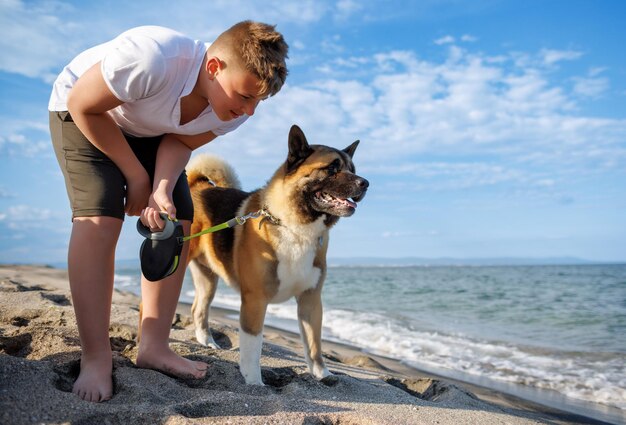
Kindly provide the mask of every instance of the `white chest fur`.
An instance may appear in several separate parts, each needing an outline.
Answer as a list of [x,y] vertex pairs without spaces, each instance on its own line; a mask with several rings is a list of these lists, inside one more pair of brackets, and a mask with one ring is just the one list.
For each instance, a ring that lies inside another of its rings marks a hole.
[[313,288],[318,284],[321,273],[321,269],[312,265],[319,245],[319,241],[325,227],[322,219],[303,227],[296,232],[281,228],[281,239],[276,253],[278,261],[277,274],[279,282],[278,290],[270,303],[280,303],[309,289]]

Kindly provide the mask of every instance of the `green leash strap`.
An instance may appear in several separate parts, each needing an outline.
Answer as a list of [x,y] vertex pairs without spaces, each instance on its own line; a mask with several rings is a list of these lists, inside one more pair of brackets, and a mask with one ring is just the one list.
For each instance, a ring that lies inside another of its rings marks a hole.
[[193,238],[201,236],[205,234],[211,233],[225,229],[234,227],[238,225],[242,225],[249,219],[259,218],[261,216],[265,216],[268,220],[274,224],[279,224],[280,220],[273,216],[268,212],[267,207],[263,207],[262,209],[248,214],[243,216],[239,216],[229,220],[228,221],[209,228],[192,235],[181,237],[180,236],[179,241],[182,245],[182,243],[188,241]]
[[193,238],[201,236],[205,234],[211,233],[222,230],[227,228],[231,228],[241,224],[245,223],[247,218],[236,217],[228,221],[206,229],[192,235],[186,236],[179,238],[183,243]]

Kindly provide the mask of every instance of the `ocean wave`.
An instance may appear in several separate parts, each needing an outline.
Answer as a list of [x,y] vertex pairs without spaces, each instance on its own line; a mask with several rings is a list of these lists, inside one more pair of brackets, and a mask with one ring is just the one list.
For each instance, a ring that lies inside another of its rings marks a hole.
[[626,409],[626,373],[624,369],[624,356],[612,353],[590,353],[562,352],[491,341],[473,339],[459,333],[450,334],[412,329],[409,324],[377,314],[338,310],[325,311],[324,326],[328,337],[359,346],[371,352],[400,360],[421,369],[436,371],[445,369],[492,380],[519,384],[541,389],[553,390],[572,398]]
[[[559,351],[495,341],[479,340],[460,333],[445,333],[415,329],[407,322],[376,313],[366,313],[336,309],[326,309],[324,315],[323,338],[354,345],[372,353],[396,359],[416,368],[436,373],[457,372],[478,378],[527,386],[534,388],[556,391],[569,398],[626,409],[626,373],[623,368],[624,358],[621,354]],[[268,306],[267,324],[292,331],[297,328],[297,306],[294,302]],[[218,304],[239,308],[238,295],[215,297]]]
[[128,275],[114,274],[114,286],[118,289],[127,290],[131,290],[140,289],[140,281],[138,277]]

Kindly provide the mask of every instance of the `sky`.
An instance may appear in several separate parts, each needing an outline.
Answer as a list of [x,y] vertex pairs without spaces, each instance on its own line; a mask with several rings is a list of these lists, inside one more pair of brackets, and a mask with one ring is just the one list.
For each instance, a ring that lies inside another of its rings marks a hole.
[[[196,150],[221,155],[235,167],[246,191],[261,187],[287,156],[287,135],[292,124],[300,125],[310,142],[344,148],[357,139],[361,141],[354,158],[357,172],[371,181],[368,193],[352,217],[339,220],[330,237],[329,257],[491,258],[496,257],[552,258],[569,256],[598,261],[626,262],[626,25],[626,5],[623,1],[535,0],[513,1],[487,0],[359,1],[353,0],[175,1],[40,1],[0,0],[0,263],[56,263],[65,261],[71,226],[71,214],[62,177],[49,139],[47,105],[53,79],[76,54],[137,25],[164,25],[208,43],[234,23],[248,18],[277,25],[290,46],[288,80],[280,93],[263,102],[244,126]],[[136,217],[127,217],[117,251],[117,259],[137,258],[141,237],[135,232]]]

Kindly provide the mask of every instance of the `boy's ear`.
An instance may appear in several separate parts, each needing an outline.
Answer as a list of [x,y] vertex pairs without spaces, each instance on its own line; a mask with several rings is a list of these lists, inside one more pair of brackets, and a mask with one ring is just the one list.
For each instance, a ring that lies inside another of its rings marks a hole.
[[303,132],[297,125],[293,125],[290,130],[288,139],[289,151],[286,164],[287,166],[287,173],[290,173],[298,167],[313,151],[310,147]]
[[217,56],[213,56],[207,58],[206,68],[209,75],[209,79],[213,79],[217,73],[219,71],[222,69],[222,65],[220,60]]
[[357,147],[360,142],[360,140],[356,140],[356,141],[351,144],[351,145],[344,149],[343,148],[343,152],[347,153],[350,157],[351,158],[352,158]]

